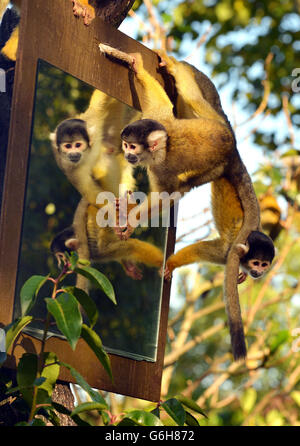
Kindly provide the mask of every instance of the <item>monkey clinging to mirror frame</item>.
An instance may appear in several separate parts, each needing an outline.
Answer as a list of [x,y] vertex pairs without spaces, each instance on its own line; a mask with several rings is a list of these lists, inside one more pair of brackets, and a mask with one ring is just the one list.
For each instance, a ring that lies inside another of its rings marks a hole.
[[[50,136],[54,156],[58,165],[73,185],[83,197],[76,209],[72,226],[65,229],[54,238],[51,244],[51,250],[58,259],[64,258],[64,252],[77,251],[79,258],[93,262],[103,263],[113,261],[121,263],[126,274],[134,279],[142,279],[142,274],[137,265],[142,264],[160,269],[163,263],[163,253],[157,246],[137,239],[132,239],[130,245],[119,239],[111,227],[99,227],[95,218],[100,206],[96,204],[97,195],[101,192],[110,192],[117,196],[119,192],[119,185],[123,184],[129,190],[135,190],[135,179],[133,175],[133,168],[126,161],[121,152],[121,145],[120,132],[122,127],[141,114],[123,103],[107,95],[99,90],[94,90],[89,105],[86,111],[76,117],[62,121]],[[77,286],[87,290],[88,282],[85,278],[79,275],[77,279]]]
[[[237,287],[237,281],[240,259],[245,253],[241,246],[248,248],[246,244],[251,231],[260,231],[260,214],[257,200],[250,177],[238,153],[234,134],[230,124],[221,106],[219,96],[212,82],[203,74],[188,64],[178,63],[168,58],[165,64],[168,72],[174,77],[184,119],[174,118],[173,105],[161,85],[144,69],[141,54],[128,54],[101,43],[99,46],[101,53],[127,63],[133,70],[141,92],[139,96],[143,119],[127,126],[122,133],[123,149],[128,162],[134,165],[144,165],[147,169],[151,185],[151,190],[184,193],[197,186],[223,178],[230,184],[237,195],[243,211],[243,222],[233,243],[229,241],[226,254],[226,270],[224,288],[224,295],[230,330],[233,355],[236,360],[246,356],[246,348]],[[118,231],[121,237],[129,238],[133,230],[129,225],[124,232]],[[151,215],[151,199],[146,205],[147,217]],[[144,214],[143,204],[140,204],[140,215]]]

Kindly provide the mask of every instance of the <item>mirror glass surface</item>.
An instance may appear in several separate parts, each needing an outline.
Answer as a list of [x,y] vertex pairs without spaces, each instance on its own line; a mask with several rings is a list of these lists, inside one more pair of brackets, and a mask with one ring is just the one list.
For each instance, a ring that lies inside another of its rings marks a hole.
[[[28,171],[21,244],[15,301],[14,317],[20,316],[20,290],[25,281],[33,275],[49,275],[57,278],[59,271],[56,258],[50,250],[51,241],[59,232],[72,224],[75,211],[82,197],[57,164],[51,147],[50,134],[62,120],[76,117],[88,109],[90,100],[94,91],[92,87],[41,60],[39,63],[29,165]],[[99,319],[94,328],[100,336],[104,346],[108,352],[139,360],[156,361],[162,290],[162,280],[157,267],[147,266],[142,262],[134,265],[130,262],[121,264],[116,250],[115,260],[107,262],[102,248],[95,259],[91,259],[93,266],[106,275],[114,287],[117,305],[113,304],[99,288],[90,287],[89,292],[98,307]],[[160,227],[156,228],[138,227],[133,237],[143,241],[146,252],[150,245],[159,248],[164,255],[168,229]],[[37,319],[25,329],[33,336],[41,338],[43,323],[46,313],[45,297],[50,297],[52,287],[46,283],[41,289],[37,303],[31,313]],[[114,122],[104,129],[104,139],[109,140],[114,132],[114,125],[119,126],[123,119],[132,119],[136,112],[123,103],[122,108],[123,118],[115,116]],[[137,189],[148,193],[148,180],[144,170],[138,168],[133,171]],[[72,273],[63,285],[75,285],[76,278]],[[59,336],[55,326],[51,325],[49,336]],[[131,275],[141,276],[136,280]]]

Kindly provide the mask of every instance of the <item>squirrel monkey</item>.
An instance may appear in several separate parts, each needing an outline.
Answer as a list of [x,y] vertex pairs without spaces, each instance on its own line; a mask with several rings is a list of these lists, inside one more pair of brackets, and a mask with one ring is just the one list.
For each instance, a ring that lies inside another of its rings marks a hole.
[[[141,54],[128,54],[100,43],[100,51],[104,54],[127,63],[133,70],[137,81],[141,88],[140,100],[143,119],[127,126],[122,133],[124,155],[132,165],[142,164],[147,167],[153,190],[172,192],[187,192],[194,187],[223,178],[233,187],[243,210],[242,224],[233,243],[227,245],[224,292],[234,358],[238,359],[246,357],[246,348],[237,287],[237,279],[241,253],[240,244],[245,245],[250,232],[260,230],[260,216],[258,203],[250,177],[238,153],[234,133],[228,120],[222,109],[219,96],[212,82],[203,74],[190,65],[168,57],[164,61],[167,71],[174,77],[179,99],[177,105],[182,106],[182,115],[176,118],[173,112],[173,105],[161,85],[144,69]],[[124,237],[129,236],[133,229],[129,227]],[[152,207],[148,205],[148,217]]]
[[[220,237],[210,240],[197,242],[184,248],[173,254],[167,260],[165,270],[165,278],[170,279],[172,273],[175,268],[192,263],[202,261],[225,265],[227,258],[229,247],[233,245],[241,227],[243,222],[243,210],[239,199],[233,186],[228,182],[226,178],[222,178],[213,182],[211,186],[212,192],[212,212],[216,227]],[[270,267],[275,254],[274,247],[271,238],[259,231],[252,231],[248,237],[246,244],[238,244],[237,246],[240,256],[240,264],[242,271],[239,276],[238,283],[242,283],[246,278],[248,274],[255,279],[261,278],[267,272]]]
[[[95,204],[97,195],[103,191],[112,192],[116,197],[119,192],[119,183],[123,184],[130,190],[135,188],[135,182],[132,168],[125,160],[121,152],[120,130],[124,124],[129,122],[139,113],[129,108],[124,104],[96,89],[92,95],[87,111],[76,118],[65,120],[58,125],[55,131],[51,136],[53,152],[57,163],[69,180],[83,197],[79,204],[75,213],[73,225],[57,235],[52,242],[51,249],[58,259],[62,258],[65,251],[77,251],[80,258],[102,263],[115,260],[121,263],[127,275],[135,279],[141,279],[141,273],[137,266],[138,262],[161,269],[163,262],[163,253],[158,247],[136,239],[132,239],[131,243],[120,241],[112,228],[98,226],[96,219],[98,208]],[[87,288],[87,282],[84,277],[78,276],[77,285],[82,288]]]
[[[50,248],[52,252],[59,261],[64,258],[64,252],[77,251],[80,259],[88,260],[92,262],[101,263],[106,263],[112,261],[116,261],[120,263],[128,276],[139,281],[142,277],[142,273],[137,264],[142,264],[152,267],[161,268],[163,261],[163,252],[156,246],[147,242],[133,238],[128,241],[121,241],[114,232],[112,228],[107,227],[103,228],[99,227],[96,222],[96,214],[98,210],[95,206],[91,205],[83,198],[79,203],[75,212],[73,224],[59,233],[52,241]],[[87,291],[88,285],[88,281],[83,277],[78,274],[77,281],[77,286]]]
[[92,95],[88,109],[77,118],[67,119],[59,124],[56,129],[50,136],[53,152],[58,165],[73,185],[90,204],[96,205],[97,196],[100,192],[109,191],[117,196],[119,192],[119,184],[125,184],[130,190],[135,187],[132,172],[132,167],[125,161],[121,151],[120,133],[122,126],[129,122],[138,112],[130,110],[126,105],[107,95],[99,90],[95,90]]
[[272,193],[268,192],[263,195],[259,197],[259,202],[261,214],[261,223],[264,230],[268,233],[272,240],[275,240],[278,236],[283,228],[284,228],[284,224],[281,219],[281,209]]

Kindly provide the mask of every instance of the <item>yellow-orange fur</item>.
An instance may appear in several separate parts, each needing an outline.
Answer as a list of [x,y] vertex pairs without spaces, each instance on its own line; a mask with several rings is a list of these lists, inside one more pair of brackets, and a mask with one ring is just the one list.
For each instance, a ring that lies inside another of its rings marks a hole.
[[197,242],[186,247],[180,250],[175,254],[171,255],[166,262],[166,269],[169,276],[174,269],[184,265],[202,261],[219,264],[226,264],[229,248],[234,242],[242,225],[243,219],[243,212],[240,201],[233,187],[227,179],[222,178],[213,182],[211,186],[212,192],[211,206],[216,228],[220,236],[211,240]]

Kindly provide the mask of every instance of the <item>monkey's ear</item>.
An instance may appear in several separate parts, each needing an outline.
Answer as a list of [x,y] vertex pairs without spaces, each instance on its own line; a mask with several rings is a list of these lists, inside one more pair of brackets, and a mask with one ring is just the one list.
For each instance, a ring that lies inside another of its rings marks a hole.
[[68,249],[72,251],[76,251],[78,250],[79,244],[78,239],[74,238],[71,238],[65,241],[65,245]]
[[248,253],[249,250],[249,246],[241,243],[238,243],[235,247],[235,249],[237,253],[240,258],[244,256]]
[[152,132],[148,136],[147,140],[149,148],[150,151],[153,152],[162,149],[166,147],[167,139],[167,133],[163,130],[156,130]]
[[56,146],[56,135],[55,137],[56,133],[55,132],[51,132],[49,136],[50,140],[54,146],[55,144]]

